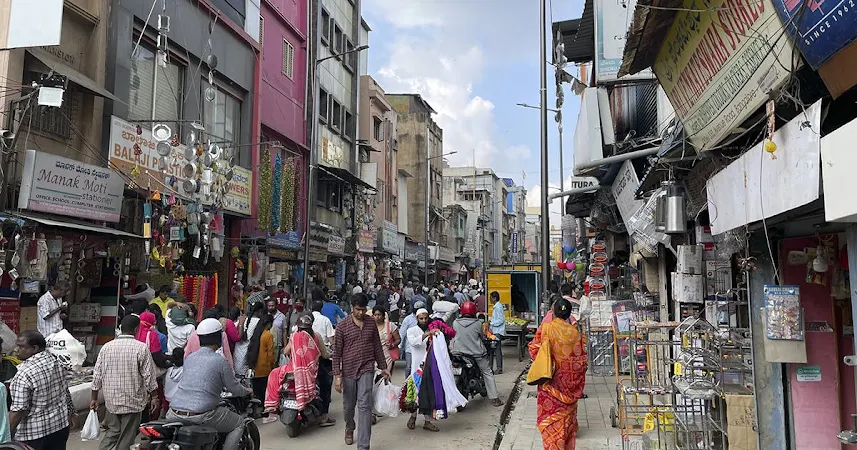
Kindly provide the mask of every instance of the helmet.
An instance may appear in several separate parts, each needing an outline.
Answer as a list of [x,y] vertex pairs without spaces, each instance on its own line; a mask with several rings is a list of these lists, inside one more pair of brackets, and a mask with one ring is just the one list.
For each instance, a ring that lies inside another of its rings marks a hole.
[[314,317],[310,315],[306,314],[298,317],[297,325],[299,329],[307,330],[312,329],[313,322]]
[[470,301],[462,303],[461,310],[461,314],[467,316],[475,316],[477,312],[477,307],[475,303]]
[[415,311],[421,309],[426,308],[426,303],[422,301],[418,301],[414,304],[413,308]]

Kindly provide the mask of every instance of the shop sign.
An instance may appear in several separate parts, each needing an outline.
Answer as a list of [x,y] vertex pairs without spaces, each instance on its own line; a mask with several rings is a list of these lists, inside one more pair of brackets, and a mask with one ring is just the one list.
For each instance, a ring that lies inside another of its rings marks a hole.
[[437,259],[440,261],[449,262],[455,262],[455,256],[454,252],[450,249],[445,247],[435,247],[438,251]]
[[379,231],[379,245],[383,251],[396,255],[398,254],[398,234],[397,225],[388,221],[384,221],[382,228]]
[[22,186],[19,196],[19,207],[26,209],[106,222],[119,222],[124,194],[125,180],[113,170],[88,164],[42,152],[27,149],[22,178]]
[[[186,179],[182,176],[181,169],[185,164],[184,154],[187,147],[181,144],[174,149],[175,161],[162,172],[159,168],[159,161],[161,157],[156,150],[157,141],[153,138],[150,130],[142,129],[142,133],[138,135],[136,126],[112,115],[111,120],[109,151],[109,160],[112,165],[132,179],[138,186],[151,188],[152,190],[163,189],[170,184],[170,178],[175,177],[176,183],[172,186],[177,186]],[[252,171],[239,166],[233,166],[233,178],[229,183],[223,206],[223,210],[246,215],[251,215],[251,203],[253,184]],[[140,145],[142,153],[135,156],[134,145]],[[139,173],[132,176],[132,171],[135,166],[139,167]],[[187,198],[179,189],[175,194],[180,197]],[[225,180],[223,174],[218,176]]]
[[358,245],[358,251],[365,253],[370,253],[374,252],[375,246],[375,241],[373,232],[369,230],[360,230],[359,234]]
[[616,205],[626,226],[631,222],[631,217],[643,206],[644,202],[635,198],[635,193],[640,184],[638,177],[631,161],[629,160],[624,162],[611,188],[612,193],[616,201]]
[[853,0],[840,0],[833,4],[824,4],[824,1],[774,0],[774,6],[783,24],[786,24],[787,31],[795,40],[804,57],[813,69],[817,69],[833,56],[857,38],[857,6]]
[[396,253],[400,260],[405,260],[406,237],[404,234],[398,233],[396,241],[397,249]]
[[[511,251],[512,255],[517,256],[518,252],[518,244],[519,236],[518,232],[513,232],[511,236]],[[563,219],[565,218],[564,216]]]
[[290,232],[276,234],[267,238],[267,245],[270,247],[277,247],[283,249],[297,249],[301,248],[300,235],[297,231],[288,231]]
[[321,137],[320,147],[321,159],[326,164],[333,167],[344,168],[343,148],[326,137]]
[[822,382],[821,371],[820,366],[816,365],[812,365],[810,366],[798,366],[796,369],[796,377],[798,382]]
[[779,39],[783,32],[783,24],[776,18],[772,0],[753,2],[742,0],[713,1],[710,5],[711,11],[703,13],[696,11],[699,7],[695,0],[684,0],[680,7],[687,9],[678,11],[653,66],[654,71],[692,143],[700,150],[708,150],[729,134],[753,112],[768,100],[768,92],[778,88],[789,78],[792,52],[791,39]]
[[345,250],[345,239],[341,237],[332,235],[328,237],[327,250],[329,253],[339,255],[344,254]]
[[270,241],[269,246],[266,252],[269,258],[274,258],[294,261],[300,259],[297,252],[286,250],[282,248],[270,247]]
[[425,256],[425,248],[423,244],[407,241],[405,247],[405,261],[423,261]]
[[[636,0],[619,1],[615,0],[594,0],[595,28],[595,73],[599,84],[607,82],[614,82],[619,80],[618,75],[619,69],[622,64],[627,32],[631,25],[636,5]],[[652,79],[653,75],[650,69],[646,69],[636,74],[622,77],[622,81],[631,80]]]

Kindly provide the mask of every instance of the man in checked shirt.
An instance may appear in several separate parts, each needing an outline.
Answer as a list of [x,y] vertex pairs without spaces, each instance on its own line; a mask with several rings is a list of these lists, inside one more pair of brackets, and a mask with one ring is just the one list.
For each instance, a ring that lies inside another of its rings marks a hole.
[[16,340],[16,348],[18,356],[23,362],[17,367],[18,371],[12,379],[10,388],[12,403],[9,416],[10,426],[14,440],[24,442],[35,450],[65,450],[69,432],[69,426],[75,426],[77,414],[71,398],[64,370],[57,358],[46,351],[46,340],[42,334],[34,330],[28,330],[21,333]]
[[373,317],[367,314],[369,299],[365,294],[359,293],[351,297],[352,313],[336,325],[333,359],[334,385],[337,392],[343,393],[344,417],[346,423],[345,440],[346,445],[353,445],[356,425],[354,419],[356,406],[359,412],[358,450],[370,450],[371,428],[373,419],[372,408],[372,394],[376,364],[385,380],[390,381],[390,374],[387,368],[379,334]]

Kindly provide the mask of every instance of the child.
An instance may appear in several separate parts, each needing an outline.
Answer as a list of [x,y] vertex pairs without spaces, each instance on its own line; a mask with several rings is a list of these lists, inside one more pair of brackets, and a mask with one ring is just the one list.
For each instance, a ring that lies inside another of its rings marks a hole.
[[176,392],[183,373],[183,368],[184,348],[180,347],[173,350],[171,357],[173,365],[172,367],[168,368],[165,376],[164,387],[166,400],[169,402]]

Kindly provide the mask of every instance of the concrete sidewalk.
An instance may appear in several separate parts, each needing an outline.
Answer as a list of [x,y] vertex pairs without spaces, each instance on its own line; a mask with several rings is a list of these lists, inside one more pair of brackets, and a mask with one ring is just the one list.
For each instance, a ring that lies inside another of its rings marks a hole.
[[[615,378],[588,375],[585,392],[590,397],[579,400],[578,413],[579,429],[576,446],[577,450],[587,450],[622,449],[622,440],[619,430],[611,427],[610,410],[615,404]],[[538,450],[543,449],[541,437],[536,425],[537,410],[536,399],[537,391],[536,387],[524,384],[522,392],[511,414],[499,450]]]

